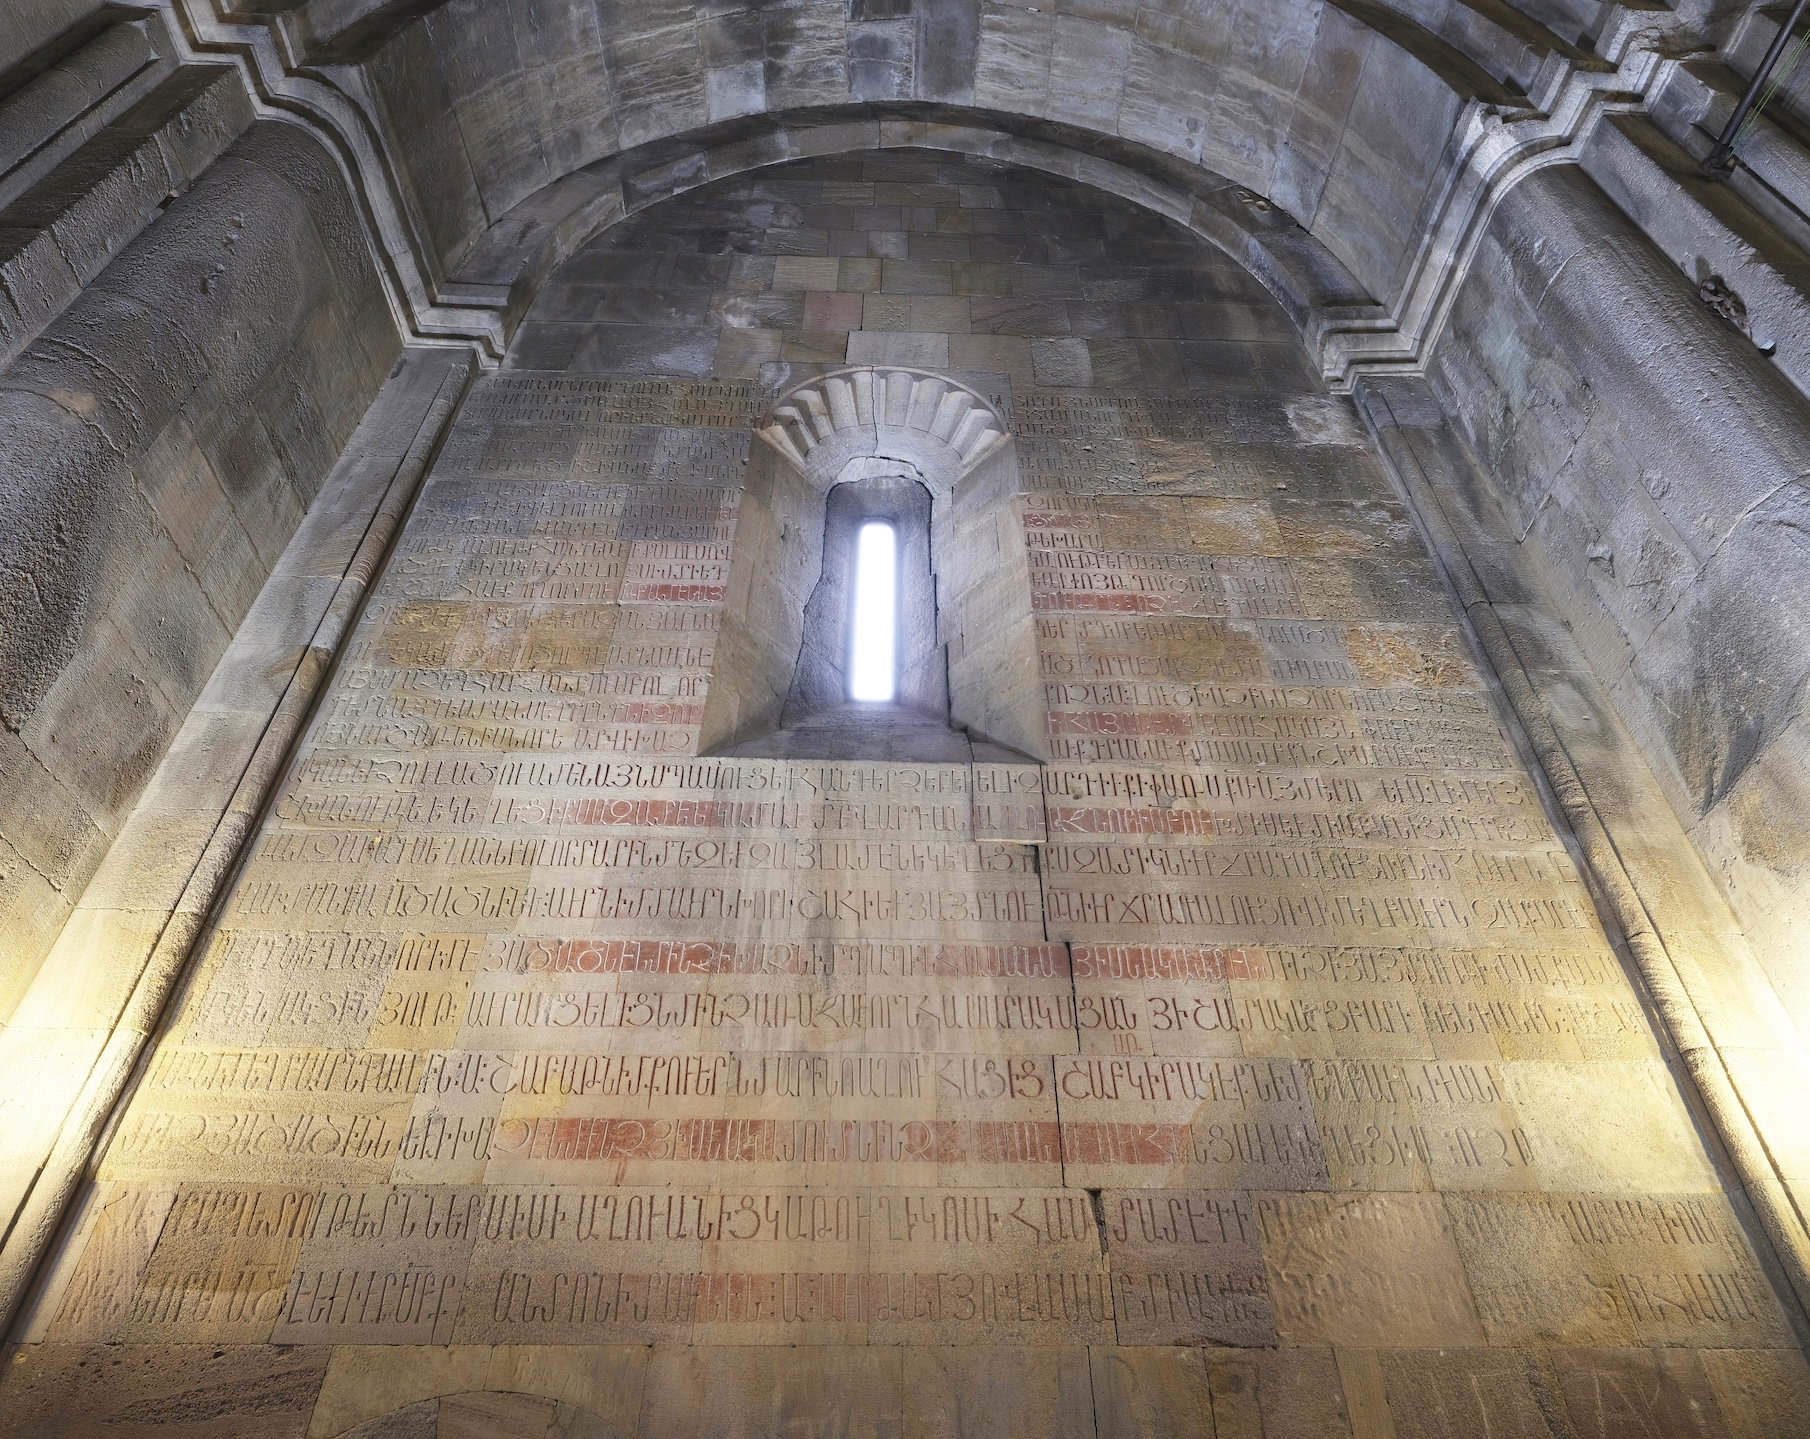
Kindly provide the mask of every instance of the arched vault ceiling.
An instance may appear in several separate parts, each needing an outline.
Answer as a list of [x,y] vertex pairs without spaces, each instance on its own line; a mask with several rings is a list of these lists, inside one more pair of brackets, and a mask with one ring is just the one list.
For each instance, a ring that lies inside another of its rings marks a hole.
[[726,176],[804,157],[910,146],[984,156],[1090,184],[1185,225],[1231,256],[1271,291],[1312,348],[1322,351],[1389,329],[1389,317],[1339,261],[1281,210],[1255,193],[1222,177],[1125,142],[1107,142],[1060,126],[982,111],[893,102],[751,117],[641,146],[576,172],[532,195],[485,232],[456,272],[453,285],[468,295],[490,290],[513,326],[553,267],[609,225],[650,205]]
[[[260,21],[221,22],[209,0],[168,0],[201,46],[238,48],[251,59],[266,100],[289,113],[325,117],[360,175],[419,333],[464,333],[490,325],[492,351],[506,333],[511,302],[458,286],[476,255],[493,271],[499,222],[542,213],[547,188],[613,159],[676,143],[706,153],[737,142],[728,127],[800,133],[799,117],[825,112],[844,125],[887,118],[967,124],[1093,157],[1106,144],[1118,166],[1180,191],[1242,189],[1290,217],[1329,254],[1382,313],[1364,320],[1357,358],[1327,358],[1334,377],[1355,362],[1416,365],[1480,216],[1517,172],[1570,155],[1602,109],[1628,103],[1651,80],[1667,30],[1684,23],[1682,12],[1525,0],[1538,21],[1507,0],[1045,0],[576,0],[310,0]],[[1342,317],[1302,324],[1311,341],[1350,330]],[[1586,22],[1578,10],[1601,14],[1588,52],[1575,43]],[[1346,282],[1330,286],[1336,306],[1350,305]]]

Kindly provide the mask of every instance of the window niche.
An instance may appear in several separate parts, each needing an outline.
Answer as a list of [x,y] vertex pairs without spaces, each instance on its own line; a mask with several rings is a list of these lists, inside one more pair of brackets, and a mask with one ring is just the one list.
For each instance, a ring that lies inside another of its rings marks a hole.
[[[866,368],[832,373],[787,392],[757,428],[737,526],[731,572],[703,720],[702,751],[750,756],[961,763],[1031,761],[1044,756],[1044,722],[1014,448],[998,414],[980,395],[943,377],[913,370]],[[894,696],[887,703],[854,699],[851,686],[859,539],[864,524],[889,524],[895,540]]]

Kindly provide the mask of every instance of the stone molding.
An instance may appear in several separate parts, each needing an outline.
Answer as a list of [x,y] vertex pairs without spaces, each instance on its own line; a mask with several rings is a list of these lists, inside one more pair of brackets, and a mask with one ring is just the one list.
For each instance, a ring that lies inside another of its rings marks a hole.
[[948,377],[908,367],[875,366],[837,370],[795,386],[780,397],[757,426],[757,433],[823,489],[833,485],[851,460],[881,456],[903,460],[945,492],[1006,440],[1007,423],[983,396]]
[[425,246],[401,197],[389,144],[366,97],[348,92],[314,72],[304,72],[275,23],[223,20],[208,0],[155,0],[168,19],[173,46],[181,63],[227,65],[236,69],[258,117],[297,123],[324,141],[358,202],[366,238],[398,326],[418,345],[472,345],[487,369],[499,365],[508,340],[500,316],[503,301],[493,292],[443,288],[433,283]]
[[[1423,373],[1496,203],[1521,179],[1547,165],[1575,163],[1604,115],[1641,110],[1669,72],[1661,51],[1683,20],[1615,5],[1608,13],[1596,56],[1579,55],[1554,40],[1523,106],[1510,107],[1490,98],[1466,97],[1442,167],[1446,178],[1419,227],[1421,239],[1397,294],[1364,304],[1295,298],[1290,310],[1334,390],[1349,391],[1360,373]],[[278,15],[223,19],[209,0],[155,0],[166,16],[182,63],[226,64],[236,68],[258,115],[301,124],[326,140],[359,199],[367,237],[398,323],[420,344],[471,344],[487,369],[500,364],[516,317],[526,308],[513,280],[542,267],[517,262],[504,284],[462,273],[438,278],[439,263],[403,195],[394,146],[358,66],[323,66],[303,52]],[[1140,184],[1114,190],[1182,221],[1223,247],[1232,236],[1173,211],[1172,186],[1151,174],[1137,174]],[[513,249],[538,199],[584,171],[557,178],[493,225],[472,250]],[[1076,132],[1080,140],[1059,163],[1078,178],[1101,163],[1090,147],[1101,140],[1120,145],[1116,135]],[[1250,266],[1271,289],[1279,289],[1277,271],[1301,268],[1280,255]],[[1229,192],[1241,188],[1202,166],[1149,153]],[[783,162],[821,149],[747,154],[738,168]],[[606,203],[593,217],[601,226],[633,210],[625,175],[621,211]],[[1265,212],[1278,207],[1269,195],[1250,195]],[[1428,46],[1450,50],[1449,42],[1427,31]],[[885,101],[859,107],[878,116],[889,108]],[[1343,267],[1316,241],[1321,261]],[[1279,247],[1257,243],[1263,258]],[[707,166],[709,179],[727,171]]]
[[1428,356],[1437,344],[1497,205],[1516,184],[1549,165],[1578,164],[1605,116],[1642,112],[1676,63],[1660,54],[1665,32],[1649,22],[1638,26],[1626,14],[1603,53],[1615,56],[1613,67],[1585,68],[1551,55],[1525,108],[1513,110],[1473,99],[1464,111],[1452,142],[1459,156],[1432,219],[1423,226],[1421,241],[1400,296],[1389,304],[1391,326],[1366,332],[1345,330],[1329,333],[1321,347],[1322,369],[1337,390],[1349,391],[1360,373],[1424,375]]

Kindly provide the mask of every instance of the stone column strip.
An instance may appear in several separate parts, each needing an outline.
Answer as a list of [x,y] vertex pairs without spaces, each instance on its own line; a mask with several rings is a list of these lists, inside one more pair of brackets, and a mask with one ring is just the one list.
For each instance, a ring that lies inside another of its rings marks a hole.
[[[1408,434],[1414,423],[1398,418],[1390,393],[1374,381],[1360,381],[1354,395],[1410,510],[1470,626],[1568,830],[1582,856],[1591,883],[1620,932],[1664,1032],[1678,1054],[1776,1259],[1804,1313],[1810,1313],[1810,1230],[1781,1173],[1761,1124],[1741,1097],[1721,1047],[1736,1036],[1711,1033],[1722,1026],[1713,1017],[1735,1009],[1720,990],[1739,986],[1749,997],[1771,985],[1743,945],[1739,952],[1752,972],[1733,975],[1726,984],[1672,951],[1616,842],[1617,819],[1599,806],[1552,719],[1546,702],[1478,574]],[[1630,743],[1620,763],[1644,771],[1644,762]],[[1669,852],[1680,857],[1695,852],[1682,832]],[[1398,402],[1415,381],[1399,380],[1389,384]],[[1438,409],[1429,391],[1421,393],[1417,408]],[[1728,915],[1728,930],[1739,931],[1733,916]],[[1803,1313],[1793,1317],[1803,1331]]]
[[[21,1035],[33,1012],[60,1011],[71,998],[58,992],[69,973],[93,971],[113,984],[90,983],[62,1028],[106,1038],[88,1066],[42,1069],[31,1097],[29,1155],[8,1144],[0,1179],[24,1166],[23,1185],[8,1185],[8,1226],[0,1245],[0,1327],[11,1325],[108,1133],[111,1121],[168,1003],[187,971],[190,954],[273,794],[345,639],[351,632],[476,370],[471,358],[417,351],[406,356],[276,570],[45,965],[6,1040],[24,1060],[50,1027],[39,1022],[37,1035]],[[219,753],[220,718],[207,701],[224,693],[273,693],[259,683],[286,653],[295,655],[271,705],[250,731],[236,771]],[[173,867],[187,862],[150,923],[124,913],[132,891],[148,888]],[[318,578],[322,558],[351,550],[322,604]],[[194,811],[210,789],[222,800],[210,824],[193,825]],[[385,431],[413,436],[399,457],[381,454]],[[288,649],[289,635],[313,618],[296,652]],[[72,956],[66,948],[105,953]]]

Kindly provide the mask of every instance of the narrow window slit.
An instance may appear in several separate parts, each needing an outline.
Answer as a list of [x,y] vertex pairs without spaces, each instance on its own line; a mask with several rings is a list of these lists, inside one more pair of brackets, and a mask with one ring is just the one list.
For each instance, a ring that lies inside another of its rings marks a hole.
[[893,525],[881,522],[867,522],[858,530],[854,608],[850,661],[850,698],[857,701],[892,702],[896,688],[897,573],[897,538]]

